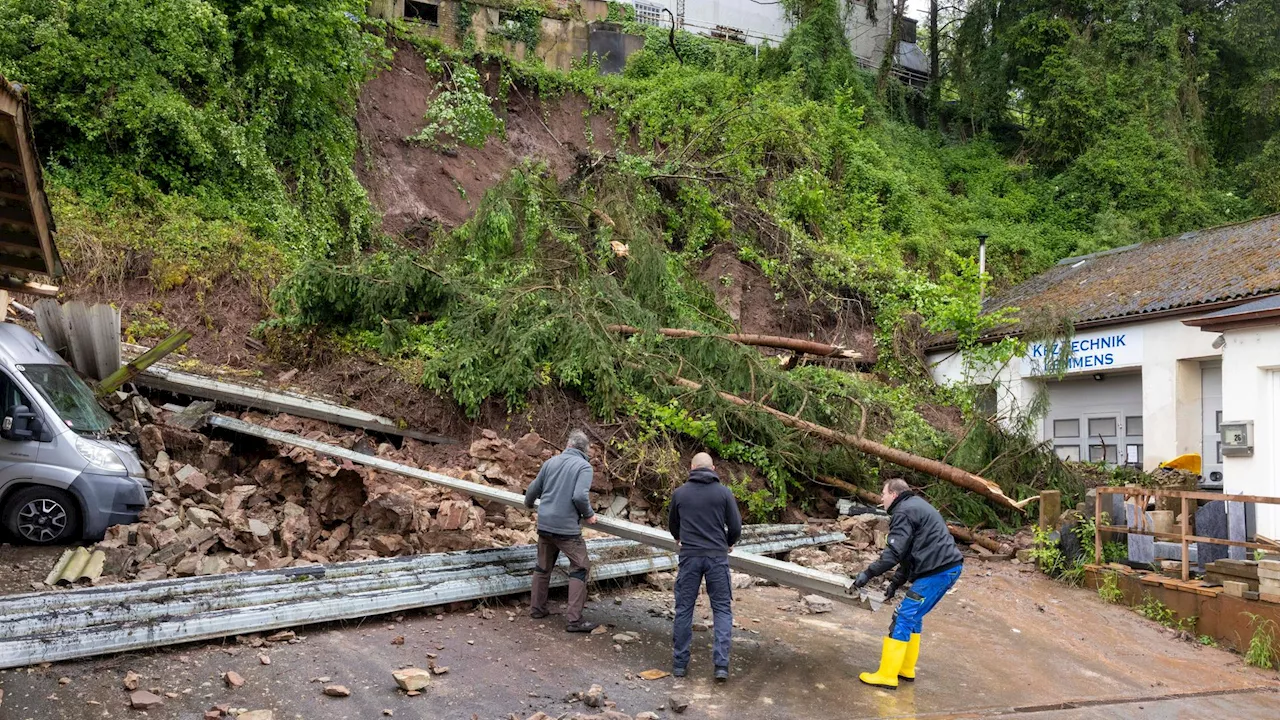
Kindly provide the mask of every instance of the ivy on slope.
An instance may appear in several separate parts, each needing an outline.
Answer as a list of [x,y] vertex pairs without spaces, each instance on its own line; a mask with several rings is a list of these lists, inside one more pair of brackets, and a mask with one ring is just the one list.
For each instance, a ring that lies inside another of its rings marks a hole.
[[[216,224],[230,225],[272,252],[247,251],[261,262],[350,253],[371,239],[375,221],[351,166],[358,141],[353,120],[357,88],[387,54],[384,40],[366,20],[363,0],[310,0],[306,3],[269,0],[11,0],[0,5],[0,72],[28,89],[57,214],[76,217],[75,240],[68,245],[68,265],[103,265],[108,257],[122,263],[124,254],[185,256],[190,272],[211,268],[194,238],[169,242],[113,231],[111,226],[138,217],[216,236]],[[223,250],[245,251],[242,244],[223,244]]]

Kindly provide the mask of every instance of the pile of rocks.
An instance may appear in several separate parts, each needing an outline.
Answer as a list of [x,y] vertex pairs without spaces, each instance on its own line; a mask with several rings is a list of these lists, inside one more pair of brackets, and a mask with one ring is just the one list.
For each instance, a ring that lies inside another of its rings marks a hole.
[[[536,542],[536,529],[532,515],[495,503],[480,506],[467,496],[401,476],[321,456],[304,449],[279,447],[246,440],[235,445],[178,426],[173,413],[150,406],[143,397],[131,396],[115,409],[138,446],[154,492],[136,524],[111,527],[98,547],[107,553],[105,579],[154,579],[489,547],[501,547]],[[244,420],[466,480],[522,492],[554,450],[533,432],[512,443],[486,430],[452,466],[436,467],[427,462],[429,447],[410,438],[399,449],[388,443],[374,445],[363,432],[338,433],[329,424],[286,416],[265,416],[246,412]],[[592,496],[602,511],[612,502],[607,484]]]

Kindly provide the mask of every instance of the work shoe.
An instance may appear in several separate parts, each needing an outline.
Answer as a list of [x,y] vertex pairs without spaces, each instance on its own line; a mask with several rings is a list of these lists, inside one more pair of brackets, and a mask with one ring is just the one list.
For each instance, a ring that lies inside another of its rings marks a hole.
[[566,625],[566,632],[573,633],[589,633],[596,628],[598,624],[585,621],[578,621],[576,622],[571,622]]
[[910,635],[907,649],[902,666],[898,673],[899,679],[910,682],[914,682],[916,674],[915,669],[919,654],[921,634],[914,633]]
[[724,682],[728,680],[729,674],[729,670],[727,667],[719,666],[715,668],[714,677],[717,682]]
[[898,673],[902,668],[908,646],[907,642],[897,640],[887,636],[883,639],[882,654],[879,669],[874,673],[861,673],[859,677],[860,681],[866,684],[889,688],[896,688],[899,684]]
[[677,678],[681,678],[686,677],[687,673],[687,667],[673,667],[673,676]]
[[548,617],[550,613],[545,610],[531,609],[529,614],[531,618],[536,619],[540,619]]

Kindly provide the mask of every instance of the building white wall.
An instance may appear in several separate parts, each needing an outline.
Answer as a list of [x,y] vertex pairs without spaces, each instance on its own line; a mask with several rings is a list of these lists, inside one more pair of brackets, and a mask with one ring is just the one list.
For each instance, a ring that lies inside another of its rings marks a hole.
[[[731,27],[745,32],[749,44],[758,45],[766,41],[776,47],[793,27],[781,4],[764,4],[747,0],[687,0],[685,4],[685,29],[696,34],[710,35],[716,26]],[[876,0],[875,24],[867,19],[867,0],[855,0],[847,16],[846,31],[852,50],[857,57],[872,64],[879,62],[890,31],[891,0]],[[676,0],[640,0],[640,4],[665,8],[676,14]],[[661,24],[665,26],[669,21],[663,12]]]
[[[1226,456],[1223,463],[1224,491],[1230,494],[1244,494],[1280,497],[1280,326],[1225,331],[1223,335],[1226,343],[1223,354],[1223,406],[1224,422],[1254,421],[1254,451],[1252,456]],[[1275,539],[1280,539],[1280,507],[1258,504],[1256,508],[1256,533]],[[1215,337],[1215,333],[1201,333],[1211,338]]]
[[[1219,359],[1223,353],[1211,347],[1216,336],[1187,326],[1175,318],[1135,323],[1120,324],[1077,332],[1074,339],[1080,342],[1126,334],[1128,343],[1124,349],[1097,349],[1072,355],[1081,360],[1090,355],[1100,356],[1099,363],[1073,369],[1065,377],[1087,377],[1093,374],[1140,369],[1142,380],[1142,413],[1144,424],[1144,468],[1151,471],[1162,462],[1189,452],[1199,453],[1202,440],[1200,397],[1201,380],[1200,361]],[[1016,359],[1006,367],[975,373],[975,377],[966,378],[961,360],[956,353],[934,353],[930,358],[935,379],[941,383],[984,382],[994,373],[997,380],[997,409],[1004,420],[1025,413],[1042,383],[1031,358]],[[1038,437],[1046,437],[1042,422],[1038,428]],[[1100,358],[1112,354],[1114,363]]]

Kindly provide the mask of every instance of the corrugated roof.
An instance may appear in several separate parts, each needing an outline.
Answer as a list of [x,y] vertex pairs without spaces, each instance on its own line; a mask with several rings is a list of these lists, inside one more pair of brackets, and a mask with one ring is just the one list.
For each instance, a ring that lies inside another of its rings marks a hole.
[[[984,313],[1010,307],[1019,307],[1020,322],[991,332],[992,337],[1018,333],[1026,319],[1048,315],[1081,324],[1097,325],[1203,305],[1280,293],[1280,214],[1192,232],[1097,254],[1064,260],[1051,269],[989,299],[984,304]],[[940,346],[949,344],[946,338],[938,338]]]
[[1274,295],[1269,297],[1224,309],[1196,318],[1198,324],[1208,321],[1214,321],[1252,315],[1268,311],[1280,310],[1280,295]]

